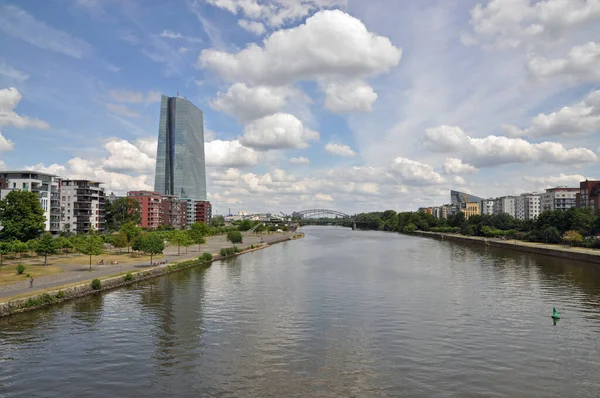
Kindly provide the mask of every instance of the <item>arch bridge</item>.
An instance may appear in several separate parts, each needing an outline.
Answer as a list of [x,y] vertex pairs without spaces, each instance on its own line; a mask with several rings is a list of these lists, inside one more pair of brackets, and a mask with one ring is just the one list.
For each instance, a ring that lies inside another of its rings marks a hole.
[[292,213],[292,219],[297,219],[301,225],[325,225],[329,224],[342,225],[355,228],[355,220],[353,216],[335,210],[325,209],[310,209]]

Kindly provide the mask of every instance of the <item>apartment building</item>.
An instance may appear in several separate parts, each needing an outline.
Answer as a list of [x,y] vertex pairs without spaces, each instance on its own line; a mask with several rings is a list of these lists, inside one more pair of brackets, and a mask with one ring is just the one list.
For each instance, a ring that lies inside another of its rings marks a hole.
[[39,200],[45,216],[45,223],[44,230],[56,235],[60,230],[60,203],[59,199],[60,193],[60,182],[58,176],[51,174],[34,171],[26,171],[4,171],[0,172],[0,199],[5,198],[8,193],[14,190],[30,191],[38,195]]
[[523,220],[531,220],[535,219],[539,216],[541,207],[541,198],[540,194],[534,193],[525,193],[516,198],[516,218]]
[[161,199],[162,195],[158,192],[150,191],[131,191],[127,193],[127,197],[131,199],[135,200],[139,203],[140,211],[140,225],[142,228],[157,229],[161,222]]
[[60,180],[60,197],[61,213],[60,230],[78,233],[87,233],[91,231],[103,232],[105,228],[105,203],[106,199],[104,189],[99,182],[87,180]]
[[207,224],[211,222],[212,216],[212,204],[208,201],[195,201],[195,222],[199,222]]
[[600,181],[591,181],[587,180],[580,183],[580,187],[579,191],[576,195],[576,207],[581,208],[588,207],[594,209],[600,209]]
[[492,199],[485,199],[480,202],[481,215],[493,215],[494,213],[494,200]]
[[516,218],[516,197],[512,196],[505,196],[498,198],[494,199],[493,214],[500,214],[505,213],[510,215]]
[[160,211],[161,224],[172,226],[177,229],[185,229],[187,226],[187,206],[181,203],[179,197],[172,195],[162,195],[161,198],[161,213]]
[[465,214],[465,219],[469,219],[472,216],[476,215],[480,215],[480,203],[478,202],[464,202],[460,204],[460,211]]
[[541,212],[559,210],[564,211],[576,206],[576,194],[581,191],[579,188],[557,187],[556,188],[546,189],[546,192],[540,195],[541,201]]

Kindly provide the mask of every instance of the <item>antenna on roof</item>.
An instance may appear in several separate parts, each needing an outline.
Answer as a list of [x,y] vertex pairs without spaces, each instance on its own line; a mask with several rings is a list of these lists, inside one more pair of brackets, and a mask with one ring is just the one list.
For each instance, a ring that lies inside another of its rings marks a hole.
[[177,89],[176,96],[179,97],[179,93]]

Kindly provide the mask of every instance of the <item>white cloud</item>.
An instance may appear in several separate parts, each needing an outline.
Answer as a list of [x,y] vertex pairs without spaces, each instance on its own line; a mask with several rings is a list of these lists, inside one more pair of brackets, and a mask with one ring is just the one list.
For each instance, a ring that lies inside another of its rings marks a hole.
[[532,119],[531,125],[527,128],[523,130],[511,125],[503,126],[510,136],[528,136],[532,137],[541,136],[548,136],[588,134],[596,132],[600,130],[600,90],[590,92],[583,101],[571,106],[566,106],[555,112],[547,114],[541,113]]
[[157,102],[161,100],[161,96],[159,92],[153,91],[149,91],[146,93],[129,91],[125,90],[109,90],[109,94],[118,102],[127,103],[148,103]]
[[356,156],[356,153],[350,146],[341,144],[329,143],[325,146],[325,149],[329,154],[337,156],[349,157]]
[[235,83],[230,87],[226,93],[218,93],[217,97],[209,104],[213,109],[230,114],[242,121],[249,121],[273,114],[281,110],[287,103],[287,98],[296,93],[293,89],[286,87],[278,87],[260,86],[250,87],[243,83]]
[[530,43],[543,41],[554,42],[561,39],[565,31],[584,27],[600,20],[600,3],[596,0],[544,0],[540,1],[524,0],[491,0],[484,5],[479,3],[470,12],[470,23],[473,29],[472,33],[463,33],[462,38],[463,44],[470,45],[479,43],[485,46],[508,47],[516,48]]
[[237,140],[230,141],[215,140],[205,143],[206,166],[227,167],[237,167],[254,166],[258,164],[260,160],[260,154],[252,149],[245,147]]
[[527,66],[531,74],[537,78],[542,79],[547,79],[554,78],[558,76],[564,76],[578,82],[600,82],[600,43],[590,42],[582,45],[573,47],[569,52],[565,58],[548,59],[541,56],[530,56]]
[[207,142],[215,140],[217,135],[216,132],[210,129],[205,129],[204,132],[204,136],[205,142]]
[[303,165],[306,164],[310,164],[310,160],[308,158],[304,157],[294,157],[292,158],[291,158],[287,161],[291,164],[299,164]]
[[445,174],[454,174],[473,173],[478,171],[478,169],[470,164],[464,163],[461,159],[455,158],[446,158],[442,167]]
[[462,177],[458,176],[455,176],[453,180],[455,184],[463,186],[466,185],[466,181]]
[[334,200],[332,196],[328,194],[318,193],[313,197],[318,201],[323,202],[333,202]]
[[120,173],[135,172],[152,173],[155,168],[155,162],[156,150],[153,152],[149,150],[153,144],[145,140],[138,141],[135,145],[126,140],[114,138],[104,143],[103,147],[110,154],[102,163],[103,169],[109,172],[116,172]]
[[463,158],[476,166],[484,167],[512,163],[523,163],[531,161],[554,164],[571,164],[573,165],[595,162],[599,159],[591,150],[584,148],[576,148],[566,149],[562,144],[555,142],[545,142],[534,144],[519,138],[512,138],[491,135],[484,138],[471,138],[458,127],[442,126],[435,128],[427,129],[425,136],[425,147],[434,152],[453,152],[462,154]]
[[529,176],[523,177],[527,181],[541,186],[550,187],[564,186],[575,187],[579,187],[579,183],[587,178],[582,175],[575,174],[571,175],[561,173],[560,175],[556,176],[533,177]]
[[313,131],[307,128],[294,115],[283,113],[278,113],[253,121],[245,126],[241,143],[246,146],[260,150],[277,149],[305,148],[309,146],[308,141],[315,140],[319,140],[320,136],[318,132]]
[[4,5],[0,7],[0,31],[4,32],[6,35],[18,38],[40,48],[64,54],[76,58],[81,59],[87,54],[91,52],[92,48],[87,42],[73,37],[64,32],[47,25],[43,22],[37,20],[31,15],[17,6],[11,5]]
[[429,165],[412,160],[400,157],[397,157],[394,161],[391,167],[391,172],[401,177],[402,181],[409,184],[439,184],[445,182],[444,178],[439,174]]
[[129,117],[139,117],[142,116],[138,113],[130,109],[123,105],[119,104],[115,104],[109,103],[110,104],[106,104],[106,108],[112,113],[113,113]]
[[23,97],[16,88],[12,87],[11,88],[1,89],[0,92],[0,126],[13,126],[21,129],[26,128],[47,129],[51,126],[47,122],[40,120],[18,115],[14,110]]
[[8,64],[3,61],[0,61],[0,75],[2,75],[14,80],[19,81],[24,81],[28,79],[30,77],[27,74],[14,68]]
[[249,21],[244,19],[240,19],[238,22],[239,26],[248,31],[255,34],[260,36],[264,34],[266,31],[266,29],[263,23],[258,22],[254,21]]
[[14,143],[10,140],[4,137],[0,131],[0,152],[4,152],[11,151],[14,149]]
[[377,95],[374,91],[371,86],[362,81],[352,81],[350,82],[332,82],[323,84],[322,87],[326,95],[325,105],[327,109],[335,113],[344,113],[357,111],[364,112],[372,111],[372,104],[377,100]]
[[253,43],[239,53],[229,53],[210,49],[202,51],[198,66],[214,70],[227,80],[234,81],[250,81],[258,84],[283,85],[294,81],[327,77],[361,78],[386,72],[399,63],[402,51],[395,47],[388,38],[376,35],[368,31],[360,20],[338,10],[319,12],[306,20],[305,24],[293,28],[277,31],[264,40],[262,48]]
[[165,29],[158,36],[162,38],[176,40],[186,40],[190,42],[202,42],[202,39],[199,38],[186,36],[181,34],[181,33],[166,29]]
[[136,140],[135,145],[142,153],[155,160],[157,153],[157,138],[140,138]]

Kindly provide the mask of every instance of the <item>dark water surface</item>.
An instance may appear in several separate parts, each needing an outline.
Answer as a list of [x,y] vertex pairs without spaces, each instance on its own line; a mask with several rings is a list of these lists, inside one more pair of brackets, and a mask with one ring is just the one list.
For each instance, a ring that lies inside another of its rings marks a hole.
[[[380,232],[361,232],[340,228],[305,228],[306,238],[215,264],[210,269],[185,271],[131,287],[0,320],[0,397],[184,396],[245,397],[600,397],[600,266],[546,257]],[[550,316],[555,305],[564,318],[554,327]]]

